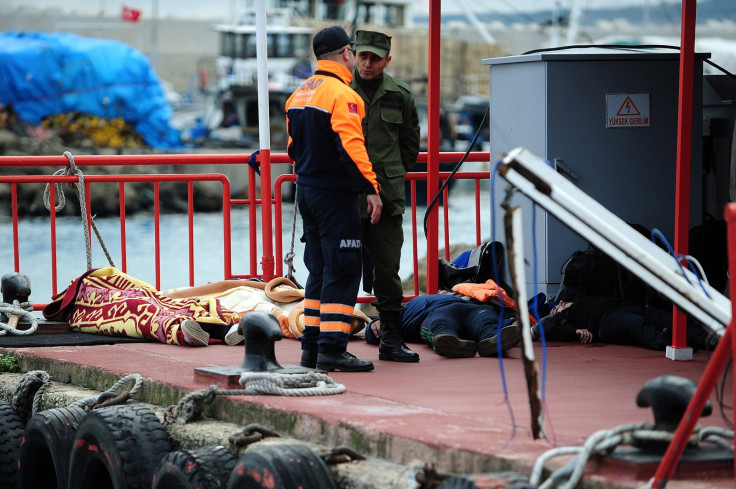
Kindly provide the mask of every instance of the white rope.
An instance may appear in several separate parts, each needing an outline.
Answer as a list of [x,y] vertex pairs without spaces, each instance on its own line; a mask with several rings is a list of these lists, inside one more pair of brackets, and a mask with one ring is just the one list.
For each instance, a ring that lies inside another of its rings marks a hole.
[[300,374],[289,374],[262,372],[243,372],[238,383],[244,386],[247,394],[265,394],[289,396],[311,396],[340,394],[346,392],[346,387],[342,384],[335,383],[328,375],[311,371]]
[[[582,477],[586,464],[592,455],[610,453],[619,445],[638,445],[644,442],[652,442],[665,443],[671,442],[674,436],[673,432],[661,430],[653,430],[649,423],[633,423],[619,426],[609,430],[601,430],[588,437],[583,446],[558,447],[543,453],[536,461],[529,480],[531,486],[540,489],[548,489],[553,488],[570,489],[575,488]],[[697,429],[688,440],[688,444],[696,444],[702,441],[706,441],[733,450],[733,445],[728,443],[726,439],[733,439],[734,431],[715,427],[709,427],[702,429]],[[575,455],[574,459],[561,468],[553,472],[544,482],[540,484],[544,466],[549,459],[564,455]]]
[[239,382],[245,389],[219,389],[215,384],[204,390],[193,392],[181,399],[177,405],[168,406],[164,414],[164,427],[175,422],[182,425],[200,416],[206,405],[212,403],[218,395],[224,396],[245,395],[261,395],[306,396],[341,394],[347,390],[344,385],[335,383],[328,375],[311,371],[296,374],[257,372],[242,372]]
[[[75,175],[79,178],[76,187],[69,185],[76,193],[80,204],[80,212],[82,221],[87,261],[87,270],[92,269],[92,265],[91,242],[88,228],[92,228],[105,254],[110,266],[115,267],[113,260],[103,241],[100,233],[94,221],[94,215],[88,223],[86,204],[85,187],[83,173],[77,168],[72,155],[69,151],[65,151],[63,156],[66,156],[69,162],[69,166],[55,172],[53,176],[68,175]],[[58,203],[55,207],[56,212],[61,211],[65,205],[65,199],[63,190],[60,183],[54,183],[55,196]],[[50,185],[47,183],[44,193],[43,201],[47,210],[51,209],[50,198]]]
[[[608,452],[623,441],[623,434],[645,429],[651,426],[647,423],[633,423],[619,426],[609,430],[601,430],[592,434],[581,447],[562,447],[553,449],[541,455],[535,464],[530,479],[530,484],[541,489],[556,487],[563,477],[570,473],[567,482],[559,487],[567,489],[571,489],[575,487],[582,476],[585,466],[592,454]],[[556,471],[543,483],[539,484],[544,463],[552,456],[577,454],[575,459],[562,468]]]
[[0,303],[0,314],[6,314],[10,321],[10,316],[20,316],[18,317],[28,319],[31,325],[28,329],[18,329],[7,323],[0,322],[0,336],[7,334],[8,332],[14,335],[29,335],[33,333],[37,330],[37,319],[32,312],[32,304],[29,302],[19,303],[16,299],[12,304],[4,303]]

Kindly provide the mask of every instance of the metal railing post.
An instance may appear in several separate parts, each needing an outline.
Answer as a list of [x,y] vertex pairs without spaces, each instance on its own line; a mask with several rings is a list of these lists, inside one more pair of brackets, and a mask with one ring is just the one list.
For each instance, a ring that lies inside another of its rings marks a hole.
[[[651,488],[663,488],[671,477],[687,445],[689,439],[712,392],[719,377],[726,367],[730,357],[736,350],[736,337],[733,333],[734,320],[736,316],[736,302],[732,301],[732,312],[731,321],[708,363],[694,395],[691,400],[656,472],[650,483]],[[736,286],[736,230],[736,204],[731,203],[726,206],[724,215],[728,225],[729,276],[730,291]],[[733,396],[736,402],[736,389]],[[736,379],[733,380],[736,387]]]

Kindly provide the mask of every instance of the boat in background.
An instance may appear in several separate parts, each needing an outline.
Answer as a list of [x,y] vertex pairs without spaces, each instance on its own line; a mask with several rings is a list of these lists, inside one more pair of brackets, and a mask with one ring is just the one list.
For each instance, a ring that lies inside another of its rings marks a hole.
[[[256,25],[254,11],[248,11],[240,23],[214,25],[214,29],[220,34],[220,54],[217,60],[217,73],[218,77],[215,101],[220,110],[216,118],[209,125],[229,127],[240,126],[245,134],[251,127],[256,135],[258,126],[258,111],[256,37]],[[285,100],[301,82],[312,74],[314,69],[310,55],[311,38],[314,28],[304,25],[292,25],[293,10],[289,8],[280,8],[267,12],[268,86],[271,118],[282,116]],[[276,143],[286,144],[275,132]]]
[[[287,143],[283,119],[285,101],[302,81],[312,75],[315,65],[311,43],[312,35],[320,28],[330,24],[353,25],[352,32],[357,25],[408,27],[411,19],[410,10],[414,0],[377,0],[367,4],[357,0],[348,1],[339,6],[311,0],[298,2],[279,0],[266,1],[266,21],[269,109],[271,120],[276,121],[272,126],[271,141],[273,147],[283,149]],[[209,111],[205,124],[211,130],[218,128],[241,128],[242,134],[234,130],[235,136],[257,139],[259,114],[257,89],[256,20],[254,0],[248,0],[243,12],[234,14],[232,22],[214,25],[214,29],[220,35],[220,51],[216,62],[217,80],[213,101],[215,110]]]

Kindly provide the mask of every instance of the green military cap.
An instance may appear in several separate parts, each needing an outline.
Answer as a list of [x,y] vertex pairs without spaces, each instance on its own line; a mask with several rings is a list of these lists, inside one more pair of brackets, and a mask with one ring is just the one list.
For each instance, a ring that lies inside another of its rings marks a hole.
[[366,51],[371,52],[382,58],[386,57],[390,51],[391,45],[391,38],[392,37],[380,32],[372,31],[358,30],[355,34],[355,48],[358,53]]

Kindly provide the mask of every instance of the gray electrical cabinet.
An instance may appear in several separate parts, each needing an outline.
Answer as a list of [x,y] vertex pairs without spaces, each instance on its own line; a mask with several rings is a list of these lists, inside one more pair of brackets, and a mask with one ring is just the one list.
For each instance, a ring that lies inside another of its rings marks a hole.
[[[482,64],[490,66],[490,145],[492,170],[505,153],[517,147],[524,147],[546,160],[578,187],[625,221],[660,230],[671,244],[674,236],[674,222],[677,155],[679,72],[679,52],[673,50],[594,47],[547,51],[518,56],[484,59]],[[562,265],[573,252],[587,247],[587,242],[565,225],[523,196],[515,195],[511,204],[521,206],[523,210],[527,289],[554,296],[559,288]],[[702,115],[702,54],[695,60],[690,199],[690,227],[702,223],[701,158]],[[496,239],[504,240],[502,202],[506,194],[507,183],[496,175],[492,214]]]

